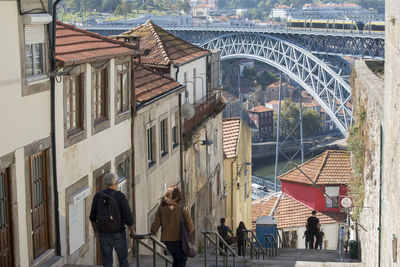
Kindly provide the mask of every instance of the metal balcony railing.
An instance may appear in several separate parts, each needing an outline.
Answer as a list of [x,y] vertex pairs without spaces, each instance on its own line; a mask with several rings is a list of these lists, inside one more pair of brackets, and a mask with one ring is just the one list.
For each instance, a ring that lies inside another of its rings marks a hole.
[[[254,254],[255,252],[256,259],[260,259],[260,258],[262,254],[262,258],[265,259],[265,253],[260,242],[252,230],[249,230],[243,229],[245,240],[246,238],[245,246],[244,246],[246,249],[246,243],[248,242],[250,245],[250,258],[252,259],[254,258]],[[243,258],[245,258],[245,251],[247,251],[244,248]],[[250,238],[249,236],[250,234]]]
[[221,100],[219,96],[220,92],[214,92],[207,95],[194,103],[195,115],[191,118],[184,119],[183,126],[183,133],[185,134],[189,134],[199,125],[203,122],[211,115],[215,112],[218,111],[218,107]]
[[[153,267],[157,267],[157,256],[161,258],[165,262],[165,266],[168,267],[170,263],[172,267],[173,262],[172,258],[171,258],[167,256],[169,253],[165,245],[158,240],[150,234],[131,234],[131,238],[135,239],[136,245],[136,265],[137,267],[141,266],[140,263],[140,245],[141,245],[146,248],[152,252],[153,262]],[[152,245],[150,245],[144,240],[150,240]],[[157,251],[157,247],[161,248],[162,252]]]
[[275,238],[272,234],[265,234],[265,238],[266,242],[265,241],[266,249],[266,255],[269,257],[276,257],[277,255],[278,248],[278,244]]
[[[204,236],[204,266],[207,267],[207,260],[208,240],[215,248],[215,266],[218,267],[218,256],[220,253],[223,257],[223,266],[226,267],[228,266],[228,264],[229,257],[228,250],[231,254],[233,267],[237,266],[236,265],[235,258],[239,256],[234,252],[234,251],[224,240],[216,231],[201,231]],[[224,245],[222,249],[219,245],[219,241],[220,242]],[[214,235],[215,239],[212,239]]]

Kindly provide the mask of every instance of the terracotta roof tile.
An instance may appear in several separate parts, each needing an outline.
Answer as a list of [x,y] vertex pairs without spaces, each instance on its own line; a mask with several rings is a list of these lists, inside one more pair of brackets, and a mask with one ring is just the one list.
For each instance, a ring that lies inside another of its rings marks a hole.
[[249,110],[249,112],[260,113],[271,111],[273,111],[273,109],[260,105],[253,108],[254,109]]
[[178,84],[171,78],[166,77],[151,70],[141,67],[134,72],[135,82],[136,101],[142,103],[146,102],[154,98],[162,95],[172,90],[183,86]]
[[[299,226],[305,226],[308,217],[310,217],[313,209],[298,201],[288,195],[283,193],[276,207],[275,211],[273,215],[277,220],[278,228],[283,228]],[[346,214],[342,213],[328,212],[317,212],[316,216],[320,221],[321,224],[328,224],[342,222],[346,221]]]
[[240,128],[240,118],[226,118],[228,119],[223,119],[223,145],[224,157],[227,158],[231,158],[236,156],[237,150],[237,145],[239,136]]
[[122,33],[121,36],[134,36],[140,38],[140,45],[139,43],[140,50],[150,50],[149,55],[143,56],[141,61],[145,64],[157,65],[166,67],[170,64],[182,64],[209,54],[209,51],[189,43],[173,35],[151,21],[147,21],[147,22],[129,31]]
[[346,151],[327,150],[327,151],[298,166],[299,170],[294,168],[278,177],[282,181],[286,181],[313,185],[313,182],[320,185],[329,185],[348,184],[351,173],[351,168],[350,153]]
[[132,46],[95,33],[89,32],[61,22],[57,21],[56,30],[56,59],[60,66],[71,65],[91,62],[104,59],[108,59],[117,56],[122,56],[138,54],[139,52]]
[[[269,198],[264,201],[260,201],[252,204],[252,221],[255,222],[259,217],[267,215],[277,218],[278,228],[287,228],[301,226],[305,226],[308,217],[310,216],[313,209],[284,193],[280,193],[283,195],[278,196],[274,196]],[[328,224],[342,222],[346,221],[346,214],[342,213],[328,212],[317,212],[317,217],[320,221],[321,224]],[[276,208],[273,210],[274,206]]]

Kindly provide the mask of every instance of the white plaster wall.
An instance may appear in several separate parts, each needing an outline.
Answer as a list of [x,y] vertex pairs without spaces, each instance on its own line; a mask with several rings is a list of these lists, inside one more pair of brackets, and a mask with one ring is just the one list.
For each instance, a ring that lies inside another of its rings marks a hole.
[[[67,243],[66,239],[68,234],[66,229],[67,223],[65,200],[67,196],[65,194],[65,189],[72,185],[83,177],[88,176],[89,185],[91,188],[92,196],[89,196],[91,202],[95,190],[93,183],[93,172],[111,160],[111,172],[115,172],[115,159],[117,156],[131,148],[131,120],[129,119],[118,124],[114,125],[114,116],[115,112],[114,97],[114,84],[115,76],[110,74],[110,83],[111,85],[109,106],[110,110],[110,127],[92,136],[91,130],[92,126],[91,115],[91,68],[90,64],[86,64],[87,67],[85,76],[86,82],[86,93],[85,97],[86,107],[86,126],[87,138],[65,149],[64,148],[64,129],[63,106],[63,81],[56,83],[56,139],[58,180],[59,202],[60,224],[62,255],[67,255]],[[95,244],[91,226],[89,227],[90,239],[90,247],[89,252],[82,256],[76,264],[93,264]],[[110,62],[110,73],[115,73],[115,62],[113,58]]]
[[[177,185],[180,181],[180,147],[172,148],[172,123],[174,120],[175,112],[179,111],[179,93],[176,92],[138,110],[135,119],[135,175],[136,221],[136,231],[139,233],[147,233],[150,231],[149,226],[152,222],[149,219],[149,212],[159,204],[161,198],[164,194],[167,187],[171,185]],[[147,154],[147,129],[154,125],[155,127],[156,153],[156,164],[148,169]],[[165,157],[161,158],[160,151],[160,122],[167,116],[168,120],[168,142],[169,148],[168,153]]]
[[[330,250],[336,250],[337,248],[338,236],[338,224],[322,224],[322,229],[325,234],[325,236],[323,245],[323,249],[324,247],[325,239],[327,242],[327,249]],[[284,228],[284,231],[287,231],[296,230],[297,232],[298,237],[297,242],[297,248],[301,249],[305,249],[305,237],[303,240],[304,231],[305,233],[306,229],[303,225],[302,227]]]
[[[179,67],[177,82],[184,85],[184,73],[187,72],[187,81],[186,88],[190,97],[186,98],[184,94],[182,96],[182,103],[186,103],[186,99],[192,104],[197,100],[198,100],[205,96],[207,92],[207,81],[206,77],[207,65],[207,57],[205,56],[203,57],[183,65]],[[176,78],[176,73],[177,69],[173,66],[171,66],[171,77]],[[203,79],[199,78],[193,78],[193,69],[196,69],[196,76],[203,77]],[[196,95],[193,91],[193,86],[194,82],[196,85]],[[194,95],[197,97],[194,100]]]
[[20,53],[19,46],[19,16],[16,1],[0,1],[0,30],[3,37],[1,41],[0,57],[1,61],[0,68],[0,121],[1,125],[0,138],[2,141],[0,147],[0,157],[19,148],[50,135],[50,91],[22,97]]

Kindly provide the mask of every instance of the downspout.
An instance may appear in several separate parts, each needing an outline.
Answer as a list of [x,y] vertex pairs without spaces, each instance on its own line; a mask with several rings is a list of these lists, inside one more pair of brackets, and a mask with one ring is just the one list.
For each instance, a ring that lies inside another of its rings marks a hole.
[[51,96],[51,134],[52,156],[53,180],[54,200],[55,232],[56,238],[55,242],[56,250],[56,255],[61,256],[60,232],[59,211],[58,183],[57,182],[56,144],[55,127],[55,84],[56,62],[55,55],[56,15],[57,4],[62,0],[57,0],[53,2],[49,0],[49,10],[51,10],[52,20],[51,27],[49,28],[50,46],[50,78],[51,88],[50,92]]
[[[184,180],[183,173],[183,152],[184,154],[183,147],[183,142],[182,144],[183,139],[182,137],[183,133],[182,126],[183,126],[182,121],[182,108],[181,110],[182,104],[182,95],[178,93],[179,113],[179,133],[180,153],[180,182],[181,186],[182,198],[183,203],[186,203],[186,196]],[[177,82],[178,80],[179,68],[178,64],[173,66],[176,68],[175,77],[175,81]]]
[[[141,63],[141,57],[139,54],[138,60],[139,58],[138,64],[135,66],[131,68],[131,80],[132,84],[131,89],[132,87],[131,102],[131,159],[132,157],[131,162],[132,184],[132,206],[134,222],[134,226],[136,226],[136,204],[135,195],[136,197],[135,190],[136,190],[135,185],[135,156],[134,135],[134,119],[136,115],[136,95],[135,88],[136,90],[135,82],[135,78],[134,74],[136,70],[140,67]],[[133,247],[134,247],[133,251],[136,252],[135,243],[134,241],[133,243]],[[132,65],[134,62],[132,59],[131,61]]]
[[233,210],[233,205],[234,201],[233,201],[234,183],[233,185],[234,178],[233,171],[234,173],[234,168],[233,166],[236,161],[237,161],[237,157],[235,157],[231,164],[231,199],[231,211],[230,209],[231,215],[231,225],[232,229],[234,229],[234,225]]

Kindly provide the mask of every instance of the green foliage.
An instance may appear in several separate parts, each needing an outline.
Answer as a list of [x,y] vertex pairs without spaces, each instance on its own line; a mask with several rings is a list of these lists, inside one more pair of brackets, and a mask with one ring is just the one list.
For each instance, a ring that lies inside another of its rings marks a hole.
[[364,144],[365,137],[364,130],[366,118],[366,112],[365,108],[361,106],[358,111],[355,123],[350,130],[348,139],[347,150],[351,152],[352,158],[352,173],[351,178],[349,184],[349,193],[353,200],[354,209],[353,210],[352,216],[354,219],[358,219],[363,208],[364,194],[364,150],[365,142]]
[[261,85],[262,89],[263,89],[268,85],[277,81],[278,79],[275,74],[270,72],[264,71],[257,73],[256,77],[257,83]]
[[309,137],[319,131],[320,123],[320,118],[318,112],[312,109],[304,109],[303,107],[303,114],[302,112],[303,122],[303,131],[304,137]]

